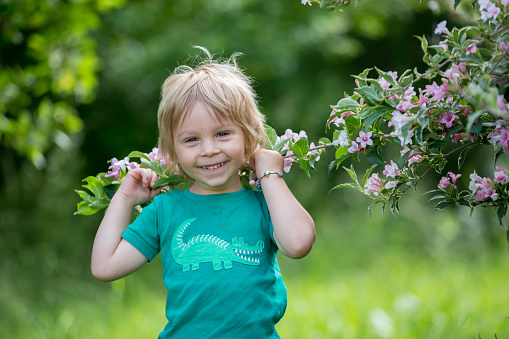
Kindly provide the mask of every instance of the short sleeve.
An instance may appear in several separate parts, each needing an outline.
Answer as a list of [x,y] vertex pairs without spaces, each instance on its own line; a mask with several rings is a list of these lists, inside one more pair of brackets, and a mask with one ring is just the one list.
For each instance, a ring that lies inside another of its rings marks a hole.
[[160,243],[158,230],[159,212],[159,200],[157,196],[153,202],[144,208],[141,213],[132,224],[129,225],[122,235],[122,237],[132,245],[145,256],[148,260],[150,262],[156,257],[160,250]]

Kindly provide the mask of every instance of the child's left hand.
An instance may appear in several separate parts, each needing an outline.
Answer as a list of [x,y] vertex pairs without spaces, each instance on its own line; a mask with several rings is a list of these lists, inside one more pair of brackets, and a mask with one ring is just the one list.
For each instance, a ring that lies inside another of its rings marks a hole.
[[257,178],[263,175],[266,171],[270,171],[283,172],[284,162],[283,156],[279,153],[275,151],[264,149],[257,149],[253,154],[251,158],[250,163],[251,169],[255,171]]

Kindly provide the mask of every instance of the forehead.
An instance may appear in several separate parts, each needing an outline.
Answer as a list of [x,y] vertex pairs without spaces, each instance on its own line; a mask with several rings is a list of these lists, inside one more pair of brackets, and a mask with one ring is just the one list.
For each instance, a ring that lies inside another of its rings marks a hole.
[[194,129],[203,129],[208,127],[212,127],[228,125],[235,124],[229,117],[215,111],[207,105],[202,103],[198,101],[199,102],[194,103],[190,108],[183,112],[177,125],[176,126],[176,131],[179,135],[183,130]]

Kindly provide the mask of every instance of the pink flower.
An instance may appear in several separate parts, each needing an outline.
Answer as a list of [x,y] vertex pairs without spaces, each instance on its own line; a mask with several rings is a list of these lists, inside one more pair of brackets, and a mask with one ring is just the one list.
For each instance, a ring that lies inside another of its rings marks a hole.
[[127,170],[127,166],[131,164],[129,164],[129,159],[130,158],[126,157],[120,161],[116,158],[112,158],[111,161],[111,166],[109,166],[109,170],[111,170],[104,176],[107,177],[114,176],[118,181],[119,179],[122,171],[126,172]]
[[397,180],[393,181],[388,181],[385,186],[385,189],[390,189],[396,187],[399,181]]
[[506,183],[509,178],[509,177],[506,173],[509,171],[503,167],[496,166],[497,171],[494,174],[494,181],[503,185]]
[[459,177],[461,177],[461,174],[455,174],[451,172],[448,172],[448,174],[450,177],[453,185],[456,185],[456,182]]
[[481,202],[491,199],[495,202],[498,198],[498,194],[494,188],[491,179],[487,178],[483,178],[477,175],[475,171],[470,176],[471,182],[470,180],[469,189],[472,190],[472,194],[475,194],[475,198]]
[[476,174],[475,169],[474,172],[469,176],[471,180],[469,184],[469,189],[474,192],[478,187],[477,188],[478,183],[483,179],[478,175]]
[[395,128],[397,134],[398,130],[401,134],[401,131],[410,121],[411,120],[407,114],[401,114],[401,113],[397,111],[393,111],[392,113],[392,117],[391,122]]
[[459,133],[453,133],[451,137],[451,142],[453,143],[457,143],[459,141],[465,140],[465,138]]
[[311,6],[310,0],[301,0],[301,4],[306,5],[306,4],[310,6]]
[[410,165],[414,163],[418,163],[422,162],[424,158],[423,157],[421,154],[415,154],[408,158],[408,165]]
[[437,26],[434,32],[436,34],[448,34],[450,33],[446,26],[447,22],[445,19],[444,21],[440,22]]
[[345,122],[343,118],[338,117],[334,117],[333,119],[329,121],[328,127],[330,128],[330,124],[332,123],[337,127],[339,127],[340,124],[345,124]]
[[400,101],[396,107],[396,109],[402,112],[404,112],[414,107],[415,105],[416,104],[412,104],[409,100],[404,99]]
[[504,96],[502,95],[498,95],[497,98],[497,102],[496,100],[497,106],[500,110],[505,110],[507,105],[506,104],[504,101]]
[[466,50],[466,55],[472,54],[477,52],[477,48],[475,43],[472,43],[474,44],[469,45]]
[[[157,148],[154,147],[150,153],[144,153],[150,160],[150,161],[154,162],[162,159],[162,155]],[[144,158],[140,158],[141,162],[148,162],[148,160]]]
[[431,100],[425,96],[421,93],[419,96],[419,101],[415,104],[421,107],[425,107],[425,104],[429,102]]
[[507,52],[509,49],[509,42],[501,42],[499,45],[499,49],[505,52]]
[[390,84],[385,78],[381,77],[382,78],[378,79],[378,83],[379,83],[383,90],[387,90],[390,86]]
[[502,129],[500,132],[499,140],[498,140],[500,144],[505,148],[503,149],[509,149],[509,131],[506,129]]
[[464,75],[466,75],[467,74],[466,69],[466,64],[465,62],[461,62],[458,64],[452,64],[451,68],[450,68],[444,72],[444,76],[450,80],[454,82],[455,82]]
[[128,164],[128,170],[130,170],[135,169],[140,167],[140,165],[139,164],[135,162],[132,162]]
[[389,177],[395,178],[397,176],[401,173],[396,163],[394,163],[391,159],[391,161],[390,165],[385,165],[385,170],[384,168],[383,174]]
[[351,111],[347,111],[341,114],[342,119],[343,118],[345,118],[352,114],[353,114],[355,113]]
[[449,188],[450,186],[450,182],[449,178],[445,177],[442,177],[440,181],[438,186],[442,189]]
[[289,157],[285,157],[284,160],[284,170],[287,174],[291,169],[291,167],[293,162],[295,158],[296,157],[291,156],[292,154],[293,156],[293,152],[289,151],[287,154],[287,155],[291,155]]
[[447,51],[448,49],[448,44],[447,46],[448,39],[443,40],[445,41],[440,41],[439,44],[439,46],[443,48]]
[[426,85],[425,90],[423,90],[423,93],[428,93],[432,95],[433,99],[437,102],[441,101],[446,95],[447,88],[447,84],[445,82],[441,85],[439,87],[435,81],[430,85]]
[[356,138],[356,141],[361,144],[360,145],[361,148],[365,148],[369,145],[373,145],[373,142],[371,138],[372,132],[365,133],[364,131],[360,131],[359,133],[359,137]]
[[454,120],[458,118],[459,117],[451,112],[446,112],[442,114],[438,120],[439,123],[443,123],[445,124],[447,128],[451,128],[453,124]]
[[[291,138],[293,141],[294,142],[298,141],[301,138],[307,138],[306,132],[302,130],[301,130],[299,134],[295,133],[290,129],[287,129],[284,135],[280,137],[280,136],[277,137],[277,141],[281,140],[283,138]],[[289,140],[282,149],[283,150],[289,150],[289,144],[291,140]]]
[[509,5],[509,0],[501,0],[501,4],[505,7],[507,7],[508,3]]
[[361,150],[361,149],[358,144],[354,141],[352,141],[352,145],[348,148],[348,152],[351,153],[355,153]]
[[484,22],[488,20],[489,19],[496,19],[497,17],[500,13],[500,8],[498,8],[495,4],[488,0],[479,0],[479,4],[480,8],[481,18]]
[[395,71],[388,71],[387,74],[391,76],[394,82],[397,82],[397,72]]
[[379,193],[384,187],[383,183],[380,178],[379,178],[377,173],[374,173],[366,182],[365,187],[364,194],[370,195],[371,194],[375,194],[377,197]]

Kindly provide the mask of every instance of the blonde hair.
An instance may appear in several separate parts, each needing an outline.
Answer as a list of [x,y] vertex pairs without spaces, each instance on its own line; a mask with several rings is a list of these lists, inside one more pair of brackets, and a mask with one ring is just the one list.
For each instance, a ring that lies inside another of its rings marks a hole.
[[265,147],[266,137],[264,128],[265,116],[259,111],[256,99],[256,95],[251,86],[251,81],[238,66],[236,60],[240,53],[235,53],[225,61],[215,61],[210,53],[204,47],[194,46],[200,49],[208,56],[195,68],[188,66],[179,66],[165,81],[162,87],[162,95],[158,111],[159,141],[159,150],[167,158],[174,171],[178,167],[178,161],[173,142],[175,132],[181,122],[193,107],[195,103],[199,101],[210,107],[215,115],[221,119],[229,119],[243,130],[246,141],[245,158],[249,159],[257,147]]

